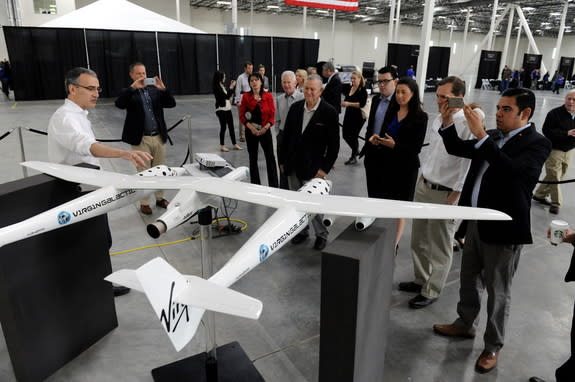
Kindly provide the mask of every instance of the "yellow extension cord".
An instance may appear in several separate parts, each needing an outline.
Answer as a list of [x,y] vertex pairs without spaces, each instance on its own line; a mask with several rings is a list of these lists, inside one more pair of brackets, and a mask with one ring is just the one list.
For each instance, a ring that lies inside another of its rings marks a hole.
[[[146,246],[130,249],[110,253],[110,256],[113,256],[133,252],[146,249],[166,246],[180,243],[196,239],[200,237],[199,233],[198,235],[170,242],[157,244]],[[239,231],[243,231],[248,228],[248,224],[246,221],[238,219],[229,219],[230,222],[235,222],[243,224]],[[226,218],[213,219],[212,224],[217,223],[221,221],[227,221],[229,220]]]

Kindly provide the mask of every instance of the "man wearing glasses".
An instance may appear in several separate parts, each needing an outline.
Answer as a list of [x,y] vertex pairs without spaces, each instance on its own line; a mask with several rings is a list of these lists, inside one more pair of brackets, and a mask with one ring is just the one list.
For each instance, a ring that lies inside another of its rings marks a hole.
[[74,165],[80,163],[87,163],[100,167],[99,158],[122,158],[130,161],[136,165],[142,165],[153,157],[146,152],[125,150],[105,145],[96,141],[90,122],[87,117],[87,109],[95,107],[101,89],[96,73],[88,69],[79,67],[71,70],[66,74],[65,81],[67,96],[63,105],[50,118],[48,129],[48,155],[51,162]]
[[[163,109],[176,107],[176,102],[160,78],[156,76],[152,79],[147,79],[145,66],[139,61],[130,65],[129,75],[133,82],[130,86],[122,90],[115,102],[116,107],[127,110],[122,137],[123,141],[132,145],[132,150],[140,150],[150,153],[153,157],[152,161],[143,166],[136,166],[138,172],[165,163],[165,143],[168,138],[167,128],[165,123]],[[159,190],[155,193],[157,206],[166,209],[169,203],[163,196],[163,191]],[[140,209],[142,213],[148,215],[152,214],[152,210],[149,204],[149,197],[140,201]]]

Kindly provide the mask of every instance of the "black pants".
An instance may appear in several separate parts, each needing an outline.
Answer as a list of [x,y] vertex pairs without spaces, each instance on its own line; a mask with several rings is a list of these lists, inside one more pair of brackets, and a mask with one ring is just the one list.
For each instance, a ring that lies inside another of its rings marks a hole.
[[[289,187],[288,178],[286,174],[280,171],[279,178],[279,188],[288,190],[290,189]],[[283,142],[283,131],[279,131],[276,137],[277,143],[277,154],[279,160],[279,158]]]
[[361,129],[364,123],[359,123],[344,123],[342,130],[342,134],[344,141],[348,144],[352,151],[352,157],[358,155],[358,136]]
[[555,374],[557,382],[568,382],[573,381],[575,374],[575,302],[574,304],[574,313],[572,321],[571,334],[571,355],[569,359],[562,365],[557,369]]
[[224,142],[226,126],[227,125],[229,131],[232,144],[235,145],[236,143],[234,128],[233,116],[231,110],[220,110],[215,112],[219,120],[220,126],[220,131],[219,135],[220,139],[220,145],[224,146]]
[[261,184],[258,166],[258,153],[259,149],[258,144],[260,144],[264,152],[266,163],[268,179],[268,183],[270,187],[278,187],[278,180],[275,156],[273,150],[273,143],[270,128],[263,135],[257,136],[253,135],[250,129],[246,128],[245,132],[248,152],[249,154],[249,164],[251,183],[257,184]]

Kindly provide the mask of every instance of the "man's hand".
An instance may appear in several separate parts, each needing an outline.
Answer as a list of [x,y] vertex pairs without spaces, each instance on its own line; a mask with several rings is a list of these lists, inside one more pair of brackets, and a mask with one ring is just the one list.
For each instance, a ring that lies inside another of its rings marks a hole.
[[[575,230],[569,229],[567,229],[563,238],[563,242],[574,244],[575,242]],[[547,231],[547,238],[550,239],[551,235],[551,228],[548,228]],[[556,244],[551,244],[554,245],[558,245]]]
[[317,172],[315,176],[313,177],[316,178],[327,179],[327,174],[320,168]]
[[166,88],[166,87],[161,79],[157,76],[154,77],[154,78],[156,81],[155,86],[160,90],[165,90]]
[[456,205],[459,199],[461,192],[459,191],[451,191],[448,196],[446,201],[448,205]]
[[572,129],[567,132],[568,136],[575,136],[575,129]]
[[283,173],[285,172],[284,167],[284,165],[282,164],[279,165],[280,173],[284,174]]
[[141,151],[133,150],[135,151],[126,150],[125,151],[121,157],[122,158],[130,161],[137,166],[143,167],[147,167],[147,162],[153,159],[153,158],[149,153]]
[[442,126],[445,127],[449,126],[454,123],[453,122],[453,115],[459,111],[461,109],[457,108],[450,108],[448,104],[448,102],[445,102],[440,105],[439,111],[441,115],[442,121]]
[[145,86],[143,82],[144,78],[141,78],[134,81],[131,86],[132,88],[137,89],[145,88]]
[[464,114],[468,124],[469,129],[474,136],[479,140],[483,139],[487,134],[483,126],[483,120],[480,114],[476,112],[468,105],[464,105]]

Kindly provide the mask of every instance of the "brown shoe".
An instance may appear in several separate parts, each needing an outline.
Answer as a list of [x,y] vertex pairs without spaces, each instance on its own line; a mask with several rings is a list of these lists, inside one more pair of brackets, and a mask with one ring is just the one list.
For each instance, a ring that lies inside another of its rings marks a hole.
[[490,371],[496,367],[498,358],[498,352],[489,352],[484,350],[481,354],[477,361],[475,366],[476,370],[480,373],[486,373]]
[[152,214],[152,210],[150,206],[148,205],[141,205],[140,208],[141,212],[146,215],[150,215]]
[[168,207],[169,203],[169,201],[165,199],[161,199],[156,201],[156,206],[166,209]]
[[475,334],[468,331],[454,324],[435,324],[433,327],[434,332],[438,334],[450,337],[475,338]]

